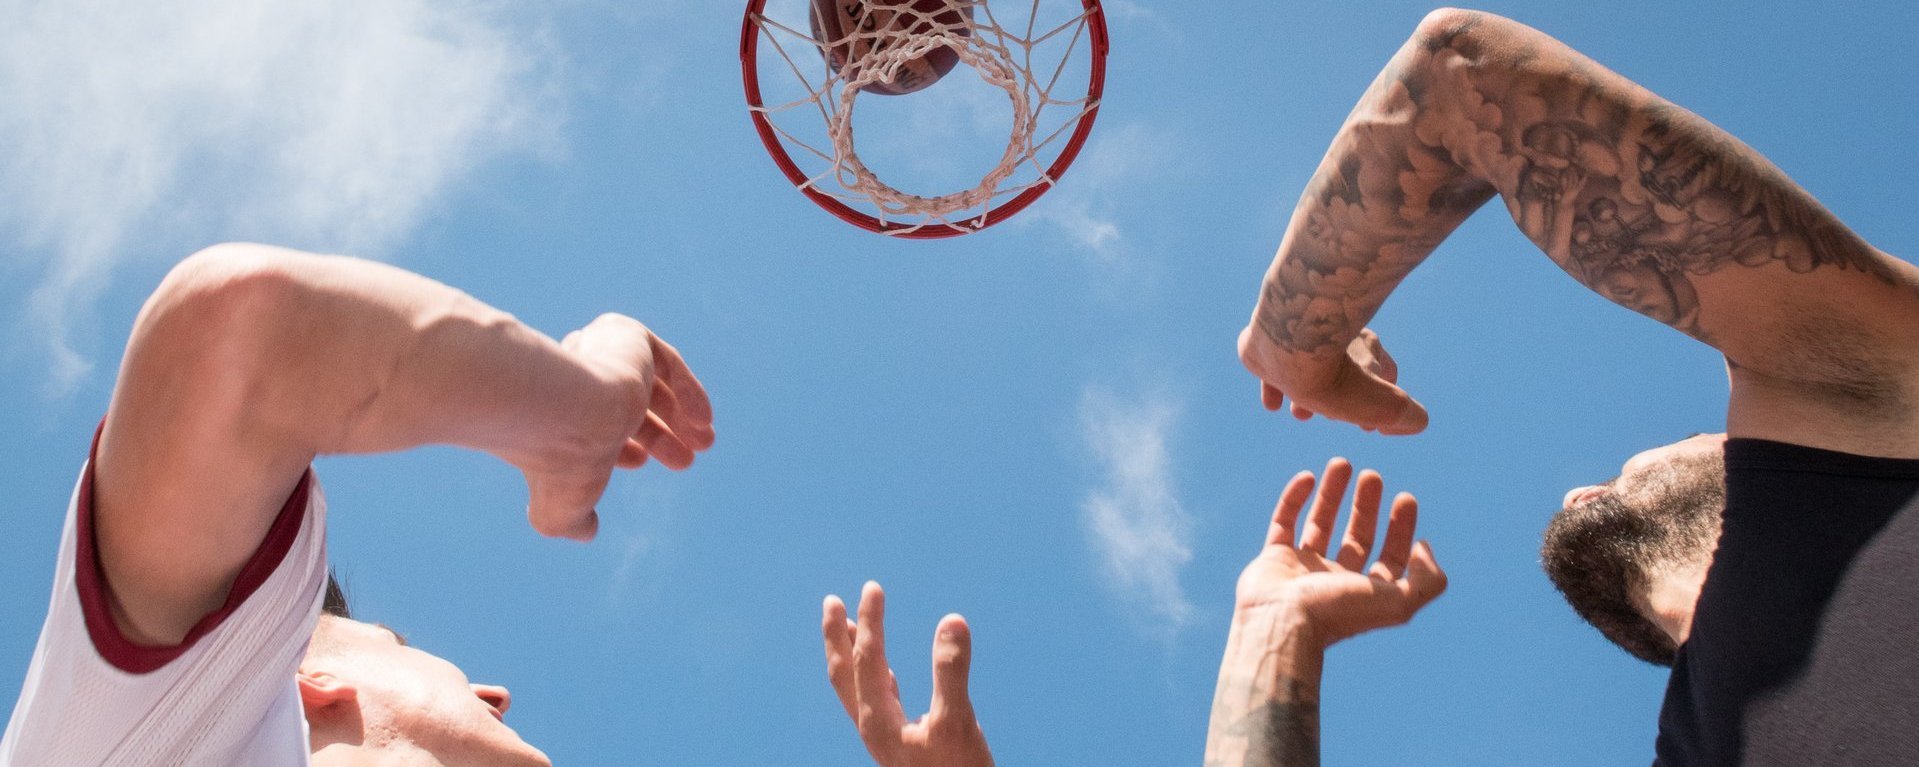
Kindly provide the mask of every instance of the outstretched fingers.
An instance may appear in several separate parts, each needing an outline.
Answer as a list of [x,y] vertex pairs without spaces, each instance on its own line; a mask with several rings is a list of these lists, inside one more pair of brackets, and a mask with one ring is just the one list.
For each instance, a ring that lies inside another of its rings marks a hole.
[[1394,498],[1389,514],[1388,526],[1377,563],[1373,566],[1376,574],[1391,580],[1397,580],[1404,576],[1412,553],[1418,518],[1418,503],[1415,497],[1409,493],[1402,492]]
[[885,599],[883,589],[875,582],[868,581],[863,588],[858,610],[857,633],[853,640],[854,677],[859,706],[855,718],[862,733],[869,741],[876,737],[897,737],[898,729],[904,722],[904,715],[896,691],[894,679],[885,655],[884,627]]
[[1308,517],[1304,533],[1300,537],[1299,548],[1323,555],[1327,553],[1340,505],[1352,476],[1352,465],[1345,458],[1335,457],[1329,461],[1318,485],[1318,493]]
[[1376,538],[1377,523],[1383,491],[1383,479],[1378,472],[1368,469],[1360,473],[1356,483],[1352,505],[1345,532],[1336,559],[1340,567],[1353,572],[1360,572],[1364,568]]
[[1266,537],[1267,545],[1292,547],[1295,541],[1298,518],[1315,486],[1315,476],[1309,471],[1301,471],[1287,483],[1275,508]]
[[855,679],[853,646],[856,627],[847,617],[845,605],[836,594],[825,598],[823,605],[822,628],[829,681],[849,717],[857,722],[859,700]]
[[1390,582],[1378,585],[1397,592],[1402,599],[1399,606],[1401,620],[1407,620],[1446,590],[1448,581],[1428,542],[1415,540],[1418,517],[1418,501],[1410,493],[1400,493],[1392,503],[1387,530],[1378,560],[1368,573],[1377,580]]
[[933,693],[928,715],[929,720],[940,721],[950,718],[956,721],[971,721],[974,717],[968,691],[971,645],[970,629],[965,619],[957,614],[949,614],[942,619],[937,627],[932,651]]

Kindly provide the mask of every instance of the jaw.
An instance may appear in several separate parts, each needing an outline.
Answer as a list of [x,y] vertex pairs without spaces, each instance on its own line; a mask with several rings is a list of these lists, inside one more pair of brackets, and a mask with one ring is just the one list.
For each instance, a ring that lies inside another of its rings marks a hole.
[[1709,561],[1700,561],[1661,570],[1650,575],[1648,587],[1640,600],[1639,609],[1656,625],[1666,632],[1676,646],[1684,644],[1689,637],[1692,620]]

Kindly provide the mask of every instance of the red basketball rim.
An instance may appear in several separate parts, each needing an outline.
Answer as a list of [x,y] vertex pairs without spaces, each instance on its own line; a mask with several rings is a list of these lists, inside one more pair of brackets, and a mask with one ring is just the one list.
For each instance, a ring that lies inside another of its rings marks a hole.
[[807,184],[808,177],[791,157],[764,109],[759,83],[757,57],[761,27],[756,21],[767,0],[749,0],[742,24],[741,53],[744,86],[751,119],[765,147],[784,175],[807,197],[842,220],[869,231],[910,239],[937,239],[968,234],[992,226],[1020,212],[1059,182],[1088,139],[1102,100],[1108,41],[1100,0],[1081,0],[1088,13],[1086,24],[1092,60],[1087,98],[1089,106],[1045,174],[1052,183],[1036,183],[984,213],[983,221],[971,216],[966,221],[981,221],[977,226],[948,223],[912,224],[884,220],[855,209]]

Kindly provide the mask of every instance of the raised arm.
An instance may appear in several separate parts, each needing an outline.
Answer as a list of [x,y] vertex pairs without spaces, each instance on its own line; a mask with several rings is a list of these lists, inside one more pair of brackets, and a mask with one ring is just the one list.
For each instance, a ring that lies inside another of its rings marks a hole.
[[1481,204],[1497,194],[1521,230],[1566,272],[1603,296],[1715,346],[1726,355],[1735,379],[1733,431],[1764,431],[1779,407],[1841,420],[1853,431],[1912,427],[1919,365],[1919,269],[1872,248],[1756,152],[1723,131],[1535,30],[1491,14],[1445,9],[1431,13],[1363,95],[1299,201],[1241,343],[1242,359],[1266,383],[1269,408],[1290,396],[1299,415],[1317,413],[1394,433],[1414,433],[1425,426],[1424,409],[1352,354],[1366,344],[1354,340],[1395,287]]
[[1373,629],[1402,624],[1446,589],[1446,577],[1425,542],[1415,543],[1417,502],[1404,492],[1393,500],[1383,542],[1374,548],[1384,480],[1371,470],[1359,475],[1345,533],[1334,550],[1332,537],[1353,467],[1342,458],[1330,461],[1314,495],[1314,475],[1303,471],[1288,483],[1273,514],[1261,552],[1243,571],[1237,584],[1236,605],[1213,704],[1204,763],[1208,767],[1306,767],[1320,764],[1319,718],[1320,686],[1325,651],[1332,644]]
[[213,247],[185,260],[163,281],[137,318],[109,409],[95,464],[95,522],[100,560],[109,584],[115,621],[129,638],[147,644],[173,644],[219,603],[315,455],[398,450],[434,442],[488,450],[523,471],[530,485],[529,518],[541,534],[591,538],[598,524],[593,508],[616,466],[637,467],[649,457],[679,469],[712,443],[711,412],[704,391],[674,350],[631,319],[609,314],[558,343],[453,288],[392,267],[344,257],[316,256],[257,244]]

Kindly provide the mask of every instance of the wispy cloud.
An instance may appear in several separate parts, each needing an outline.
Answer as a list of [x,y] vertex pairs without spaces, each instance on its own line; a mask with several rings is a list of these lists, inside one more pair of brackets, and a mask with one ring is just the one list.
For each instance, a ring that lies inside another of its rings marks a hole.
[[654,542],[644,535],[635,534],[628,537],[619,547],[618,561],[607,584],[607,600],[609,608],[617,610],[625,606],[628,597],[640,578],[639,567],[650,560],[649,555],[654,547]]
[[1116,595],[1142,618],[1150,633],[1166,638],[1190,621],[1194,610],[1180,583],[1180,572],[1192,556],[1190,541],[1191,519],[1178,499],[1169,459],[1168,440],[1178,418],[1178,405],[1163,397],[1121,398],[1104,389],[1089,387],[1082,395],[1079,418],[1082,441],[1096,459],[1102,477],[1082,503],[1083,521],[1091,544]]
[[656,600],[669,582],[668,561],[676,555],[675,542],[681,539],[681,508],[675,484],[655,472],[617,474],[599,505],[602,538],[607,546],[597,547],[610,570],[605,582],[606,608],[615,611]]
[[1084,153],[1066,173],[1058,186],[1022,216],[1027,225],[1049,225],[1057,228],[1068,240],[1109,267],[1121,267],[1128,248],[1128,233],[1121,223],[1127,197],[1137,185],[1160,181],[1171,164],[1174,143],[1166,133],[1141,124],[1117,124],[1102,122],[1097,125]]
[[226,238],[269,239],[310,248],[375,254],[412,230],[450,183],[499,153],[551,141],[555,100],[543,81],[544,54],[475,4],[450,0],[69,0],[56,3],[0,1],[0,90],[8,101],[0,113],[0,226],[12,258],[38,277],[27,303],[24,327],[47,340],[53,389],[64,390],[87,374],[86,345],[75,337],[116,269],[138,259],[175,259],[186,248]]

